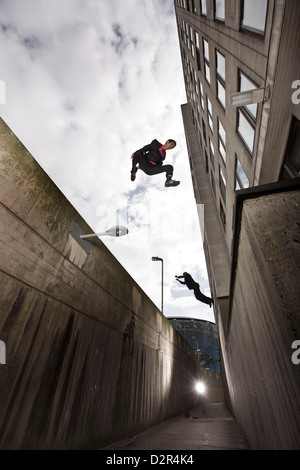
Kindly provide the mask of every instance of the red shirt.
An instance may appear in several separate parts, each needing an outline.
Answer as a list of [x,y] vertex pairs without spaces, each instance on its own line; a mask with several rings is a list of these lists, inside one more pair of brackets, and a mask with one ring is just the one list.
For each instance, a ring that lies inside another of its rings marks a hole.
[[165,146],[163,144],[159,149],[160,154],[161,154],[163,160],[165,158],[166,154]]

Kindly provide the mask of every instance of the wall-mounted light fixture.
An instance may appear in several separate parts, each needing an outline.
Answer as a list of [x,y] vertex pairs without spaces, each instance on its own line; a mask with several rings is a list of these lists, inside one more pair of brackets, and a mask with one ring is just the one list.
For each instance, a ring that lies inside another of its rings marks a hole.
[[256,103],[267,101],[270,99],[271,91],[270,87],[269,87],[250,89],[252,90],[243,91],[231,94],[230,97],[230,107],[239,107]]

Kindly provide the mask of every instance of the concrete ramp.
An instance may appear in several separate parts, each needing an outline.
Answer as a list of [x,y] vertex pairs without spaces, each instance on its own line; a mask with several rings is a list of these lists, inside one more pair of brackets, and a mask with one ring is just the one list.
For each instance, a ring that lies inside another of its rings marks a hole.
[[146,431],[133,436],[125,441],[117,443],[104,450],[126,451],[145,450],[164,450],[177,451],[184,450],[188,451],[203,450],[247,450],[247,444],[224,402],[218,402],[214,403],[204,403],[188,412],[179,415],[163,422],[151,428]]

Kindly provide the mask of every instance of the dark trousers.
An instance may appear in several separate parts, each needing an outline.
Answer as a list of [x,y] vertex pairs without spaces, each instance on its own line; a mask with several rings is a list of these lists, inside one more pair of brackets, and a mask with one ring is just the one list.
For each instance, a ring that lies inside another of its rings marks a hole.
[[148,175],[154,175],[166,172],[166,176],[172,176],[174,171],[173,166],[169,164],[160,166],[157,166],[151,163],[145,156],[141,156],[139,159],[134,157],[136,156],[134,154],[133,159],[133,168],[135,167],[137,163],[139,164],[139,168],[143,171]]
[[212,299],[208,297],[201,293],[200,288],[199,290],[199,286],[198,288],[194,288],[194,294],[197,300],[198,300],[206,304],[210,305],[212,301]]

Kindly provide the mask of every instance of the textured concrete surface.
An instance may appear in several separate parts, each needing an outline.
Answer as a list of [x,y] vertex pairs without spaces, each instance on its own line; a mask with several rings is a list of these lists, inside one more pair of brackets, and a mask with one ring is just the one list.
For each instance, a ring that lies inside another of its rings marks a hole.
[[273,192],[274,188],[267,185],[265,194],[255,198],[255,187],[250,199],[245,196],[242,209],[235,278],[232,293],[229,330],[225,336],[221,335],[225,375],[228,382],[229,403],[232,411],[252,449],[300,449],[300,364],[292,361],[293,349],[293,342],[300,340],[300,303],[299,290],[300,268],[300,191],[293,185],[294,190]]
[[238,427],[224,403],[208,403],[206,402],[191,410],[187,413],[183,413],[175,417],[165,421],[151,428],[146,431],[132,436],[126,440],[105,448],[104,450],[124,451],[147,450],[165,450],[176,451],[185,450],[189,451],[206,450],[247,450],[247,444]]

